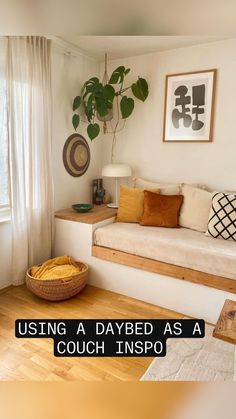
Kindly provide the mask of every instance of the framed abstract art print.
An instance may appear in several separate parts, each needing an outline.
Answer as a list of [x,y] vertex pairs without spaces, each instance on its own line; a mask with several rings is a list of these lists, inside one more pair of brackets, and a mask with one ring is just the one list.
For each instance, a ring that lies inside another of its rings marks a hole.
[[163,141],[166,142],[208,142],[212,141],[212,137],[215,89],[216,69],[211,69],[202,71],[185,73],[174,74],[166,76],[165,98],[164,118]]

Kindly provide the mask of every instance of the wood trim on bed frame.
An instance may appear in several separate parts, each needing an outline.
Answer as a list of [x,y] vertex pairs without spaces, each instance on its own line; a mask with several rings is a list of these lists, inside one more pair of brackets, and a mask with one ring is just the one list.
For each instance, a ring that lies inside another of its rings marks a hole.
[[183,267],[166,263],[143,257],[104,247],[96,245],[92,245],[92,256],[112,262],[151,272],[169,276],[214,288],[233,293],[236,293],[236,280],[226,278]]

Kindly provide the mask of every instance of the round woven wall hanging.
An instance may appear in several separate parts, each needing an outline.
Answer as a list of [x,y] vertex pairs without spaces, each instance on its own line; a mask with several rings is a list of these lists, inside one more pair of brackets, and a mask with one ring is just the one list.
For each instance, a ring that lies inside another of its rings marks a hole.
[[90,162],[90,150],[87,142],[85,138],[79,134],[76,133],[69,136],[65,143],[63,150],[63,159],[64,165],[67,171],[71,176],[78,177],[83,175],[87,170],[89,166]]

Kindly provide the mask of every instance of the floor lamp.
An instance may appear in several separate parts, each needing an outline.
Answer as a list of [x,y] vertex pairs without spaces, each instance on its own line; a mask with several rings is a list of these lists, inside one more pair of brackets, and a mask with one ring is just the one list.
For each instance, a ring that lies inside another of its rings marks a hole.
[[115,178],[115,184],[116,182],[115,191],[115,202],[113,203],[109,203],[107,206],[111,208],[118,208],[119,204],[118,203],[119,200],[118,195],[118,178],[126,178],[131,176],[132,172],[130,167],[126,164],[108,164],[102,168],[102,177],[106,177]]

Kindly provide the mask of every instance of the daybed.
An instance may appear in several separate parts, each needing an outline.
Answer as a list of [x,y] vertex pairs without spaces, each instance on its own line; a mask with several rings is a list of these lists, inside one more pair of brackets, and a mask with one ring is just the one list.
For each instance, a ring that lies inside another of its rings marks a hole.
[[94,244],[105,247],[122,251],[130,254],[139,256],[203,272],[236,280],[236,247],[235,242],[231,241],[217,240],[200,232],[185,228],[175,228],[147,227],[132,223],[114,223],[97,229],[94,234]]
[[[236,242],[210,238],[203,233],[182,227],[173,229],[141,226],[138,224],[115,222],[115,214],[110,208],[94,208],[94,214],[90,214],[91,220],[71,211],[59,211],[56,215],[56,235],[54,249],[54,255],[69,254],[75,258],[84,260],[90,267],[90,274],[89,283],[93,285],[164,307],[198,318],[203,318],[209,322],[215,323],[226,299],[236,300]],[[119,312],[114,314],[119,318]],[[105,210],[107,215],[103,216]]]

